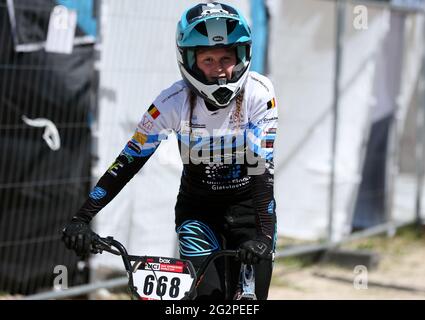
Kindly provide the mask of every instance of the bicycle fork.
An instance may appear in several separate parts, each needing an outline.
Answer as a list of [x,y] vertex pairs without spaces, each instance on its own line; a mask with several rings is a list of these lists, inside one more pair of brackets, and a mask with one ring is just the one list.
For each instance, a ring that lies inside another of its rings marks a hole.
[[239,282],[237,290],[233,300],[257,300],[255,292],[255,275],[253,266],[242,263],[241,265]]

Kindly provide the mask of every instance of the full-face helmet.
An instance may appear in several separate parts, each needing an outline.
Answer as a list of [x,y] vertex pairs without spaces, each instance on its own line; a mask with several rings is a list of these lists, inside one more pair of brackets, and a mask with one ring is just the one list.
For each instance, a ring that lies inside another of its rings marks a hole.
[[[251,60],[251,31],[245,19],[242,15],[239,10],[229,5],[213,2],[214,3],[199,4],[192,7],[184,12],[177,26],[176,36],[177,56],[178,63],[182,77],[193,91],[208,102],[219,108],[224,108],[240,93],[245,83],[247,78]],[[202,48],[221,48],[219,47],[231,48],[235,49],[237,61],[230,80],[221,78],[213,81],[208,81],[203,73],[196,65],[196,50]]]

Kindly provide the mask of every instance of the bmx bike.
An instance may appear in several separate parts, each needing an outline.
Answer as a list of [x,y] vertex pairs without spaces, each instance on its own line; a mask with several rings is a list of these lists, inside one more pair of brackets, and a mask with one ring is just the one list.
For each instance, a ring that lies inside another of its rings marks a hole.
[[[141,256],[129,255],[125,247],[118,241],[111,237],[101,237],[97,235],[92,240],[91,252],[95,254],[100,254],[105,251],[121,257],[128,277],[128,289],[132,299],[139,300],[195,300],[197,293],[197,289],[201,283],[210,264],[218,258],[226,256],[235,258],[239,258],[239,250],[222,250],[211,253],[205,260],[197,271],[189,260],[155,256]],[[255,289],[254,268],[250,265],[242,264],[238,289],[234,296],[234,300],[256,300]]]

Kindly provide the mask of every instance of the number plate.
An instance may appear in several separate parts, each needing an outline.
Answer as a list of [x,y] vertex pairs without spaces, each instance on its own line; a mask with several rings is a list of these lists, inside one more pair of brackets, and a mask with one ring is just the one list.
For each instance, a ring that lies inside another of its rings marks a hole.
[[136,263],[133,269],[134,271],[133,278],[134,284],[137,288],[138,293],[142,299],[157,300],[180,300],[184,298],[185,294],[190,292],[195,280],[195,273],[192,265],[190,261],[170,258],[158,257],[146,257],[145,261]]

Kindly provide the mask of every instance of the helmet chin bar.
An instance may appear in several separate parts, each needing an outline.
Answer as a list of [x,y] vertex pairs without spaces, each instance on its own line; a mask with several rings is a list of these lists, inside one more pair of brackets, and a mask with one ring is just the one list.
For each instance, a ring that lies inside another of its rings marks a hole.
[[223,108],[227,107],[240,91],[240,89],[244,84],[247,78],[249,69],[248,67],[238,81],[234,82],[227,82],[221,85],[218,82],[213,84],[205,84],[198,80],[194,77],[184,68],[183,64],[179,64],[180,70],[183,78],[190,87],[196,94],[209,102],[218,108]]
[[215,99],[217,101],[221,104],[226,104],[230,103],[233,92],[227,88],[225,87],[220,87],[220,88],[213,92],[212,95]]

